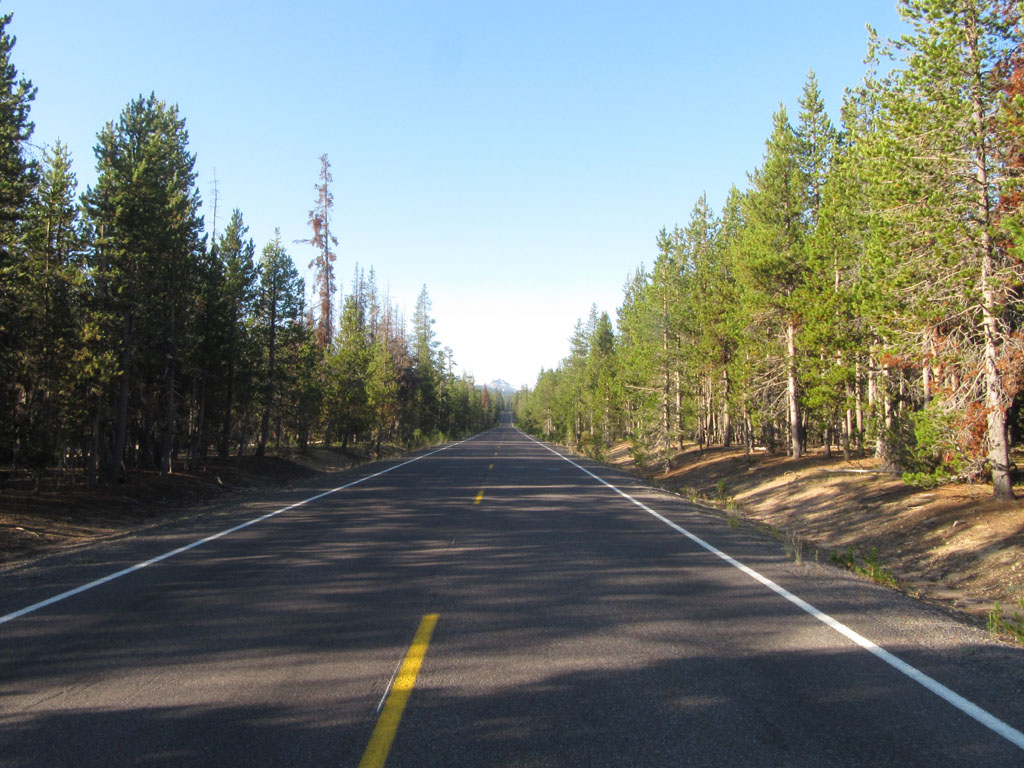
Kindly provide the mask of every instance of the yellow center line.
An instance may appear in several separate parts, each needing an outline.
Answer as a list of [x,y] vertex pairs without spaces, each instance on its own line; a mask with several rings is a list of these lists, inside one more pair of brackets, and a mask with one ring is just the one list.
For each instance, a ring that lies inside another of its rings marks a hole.
[[474,505],[475,505],[479,504],[482,500],[484,496],[484,491],[480,490],[477,494],[474,501]]
[[440,614],[428,614],[423,617],[393,685],[383,710],[360,762],[357,768],[382,768],[387,758],[405,707],[410,696],[428,647],[432,633]]
[[492,464],[489,465],[488,470],[493,470],[494,466],[493,462]]

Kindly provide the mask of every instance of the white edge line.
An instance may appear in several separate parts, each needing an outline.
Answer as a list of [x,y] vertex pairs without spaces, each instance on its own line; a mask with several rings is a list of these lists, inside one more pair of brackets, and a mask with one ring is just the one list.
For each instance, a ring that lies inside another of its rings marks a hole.
[[6,623],[117,579],[190,550],[309,503],[370,480],[473,439],[477,435],[452,443],[348,483],[255,518],[121,570],[0,617],[0,625]]
[[583,472],[661,521],[707,551],[715,555],[784,598],[824,624],[853,642],[997,734],[1024,751],[1024,734],[980,707],[901,659],[756,571],[728,555],[569,458],[529,435],[523,434],[531,440]]

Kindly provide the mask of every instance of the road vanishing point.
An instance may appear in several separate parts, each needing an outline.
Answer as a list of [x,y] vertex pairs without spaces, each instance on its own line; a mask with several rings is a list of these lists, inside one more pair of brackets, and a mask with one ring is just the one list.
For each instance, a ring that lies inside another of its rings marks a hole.
[[822,563],[791,561],[777,543],[625,474],[544,444],[505,424],[464,441],[334,475],[207,515],[166,523],[148,531],[49,556],[0,575],[0,768],[41,766],[685,766],[1024,766],[1024,656],[932,607]]

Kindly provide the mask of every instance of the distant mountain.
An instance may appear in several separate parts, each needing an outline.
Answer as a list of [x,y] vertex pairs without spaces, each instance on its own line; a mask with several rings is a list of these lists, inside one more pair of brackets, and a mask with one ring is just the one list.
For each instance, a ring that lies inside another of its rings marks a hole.
[[503,395],[514,395],[519,389],[502,379],[496,379],[487,384],[488,390],[499,393]]

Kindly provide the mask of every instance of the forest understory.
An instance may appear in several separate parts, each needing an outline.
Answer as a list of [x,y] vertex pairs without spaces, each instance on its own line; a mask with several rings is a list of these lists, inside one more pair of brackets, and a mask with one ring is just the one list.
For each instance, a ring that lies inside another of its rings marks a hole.
[[873,458],[846,460],[813,452],[798,461],[761,451],[745,456],[743,449],[688,449],[674,456],[670,466],[641,472],[632,462],[628,443],[619,443],[610,453],[608,462],[645,477],[659,486],[716,510],[728,524],[750,526],[777,540],[793,560],[804,563],[832,563],[856,570],[912,596],[959,613],[973,623],[986,624],[997,601],[1010,627],[1024,597],[1024,506],[1021,501],[1001,501],[993,498],[991,485],[945,485],[926,490],[904,483],[899,477],[881,471],[879,461]]

